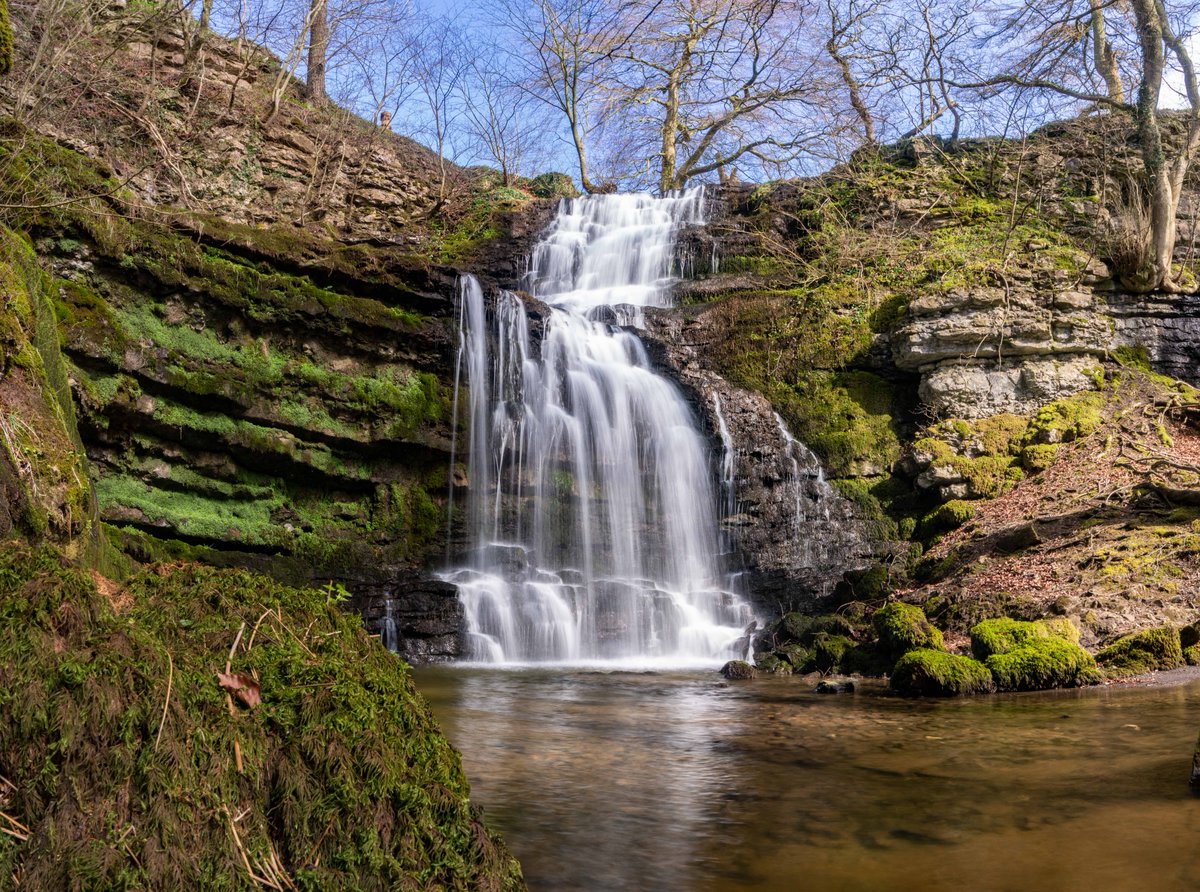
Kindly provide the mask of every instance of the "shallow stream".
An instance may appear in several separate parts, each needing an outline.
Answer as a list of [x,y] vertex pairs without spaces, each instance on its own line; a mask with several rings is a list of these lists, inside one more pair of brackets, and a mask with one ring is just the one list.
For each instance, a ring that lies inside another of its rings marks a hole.
[[726,683],[712,671],[680,673],[425,667],[415,673],[452,743],[461,750],[473,797],[522,862],[531,890],[574,890],[1039,890],[1194,890],[1200,887],[1200,802],[1186,787],[1192,750],[1200,726],[1200,681],[1171,687],[1114,688],[938,701],[898,699],[864,686],[854,694],[818,695],[804,679],[766,677],[747,683]]

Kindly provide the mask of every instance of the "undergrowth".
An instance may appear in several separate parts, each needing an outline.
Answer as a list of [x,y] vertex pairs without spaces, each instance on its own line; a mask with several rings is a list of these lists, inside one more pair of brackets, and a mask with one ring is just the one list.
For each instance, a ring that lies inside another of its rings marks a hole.
[[[103,595],[88,575],[67,565],[51,549],[31,550],[11,542],[0,550],[0,807],[17,833],[0,837],[0,887],[18,876],[22,888],[250,889],[265,886],[306,889],[523,889],[519,868],[467,802],[468,786],[457,754],[447,743],[400,661],[373,641],[322,592],[284,587],[258,575],[188,565],[160,565],[135,575],[122,590],[102,579]],[[217,677],[228,668],[225,691]]]

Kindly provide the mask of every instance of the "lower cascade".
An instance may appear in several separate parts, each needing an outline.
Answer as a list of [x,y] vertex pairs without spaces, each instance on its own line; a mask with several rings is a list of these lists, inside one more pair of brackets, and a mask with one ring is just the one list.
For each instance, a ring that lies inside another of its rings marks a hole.
[[703,193],[696,190],[661,198],[638,195],[596,196],[564,202],[552,227],[535,250],[525,287],[549,307],[541,316],[541,337],[533,338],[527,309],[518,294],[501,292],[489,314],[479,282],[469,275],[461,281],[460,340],[457,381],[469,391],[469,489],[465,521],[471,547],[467,564],[445,574],[458,587],[468,625],[471,659],[490,662],[558,662],[650,659],[678,663],[728,659],[747,644],[744,630],[754,617],[726,564],[719,528],[718,501],[709,444],[679,388],[652,368],[640,339],[623,327],[637,323],[641,307],[666,305],[677,227],[701,221]]

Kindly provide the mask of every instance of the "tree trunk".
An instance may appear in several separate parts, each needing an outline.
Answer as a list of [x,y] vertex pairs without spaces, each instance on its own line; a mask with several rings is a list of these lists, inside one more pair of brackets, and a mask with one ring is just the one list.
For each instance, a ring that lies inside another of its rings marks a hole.
[[576,151],[580,173],[580,183],[585,192],[589,194],[595,194],[605,191],[589,179],[585,148],[582,136],[573,117],[570,121],[572,138]]
[[1091,11],[1091,22],[1093,53],[1093,64],[1105,83],[1109,98],[1118,103],[1124,102],[1124,93],[1114,51],[1106,37],[1103,7],[1103,0],[1088,0]]
[[858,82],[853,73],[848,60],[841,54],[835,39],[831,37],[826,44],[827,51],[839,70],[840,76],[847,90],[850,104],[862,125],[865,145],[873,146],[876,142],[872,116],[862,97]]
[[1135,0],[1132,4],[1142,51],[1143,71],[1134,112],[1139,146],[1150,202],[1150,249],[1140,281],[1128,284],[1140,291],[1176,290],[1171,268],[1176,238],[1176,216],[1180,194],[1174,187],[1167,162],[1157,115],[1164,65],[1163,24],[1160,20],[1155,0]]
[[329,35],[327,13],[327,0],[312,0],[309,16],[311,20],[306,85],[306,90],[309,100],[315,103],[325,102],[327,96],[325,86],[326,56],[328,51]]

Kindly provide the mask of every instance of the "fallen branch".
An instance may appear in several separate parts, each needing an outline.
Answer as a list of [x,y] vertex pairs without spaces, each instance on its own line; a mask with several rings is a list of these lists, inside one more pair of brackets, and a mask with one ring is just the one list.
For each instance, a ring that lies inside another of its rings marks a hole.
[[0,825],[0,832],[13,837],[23,842],[29,839],[31,832],[29,828],[5,812],[0,810],[0,819],[9,826]]

